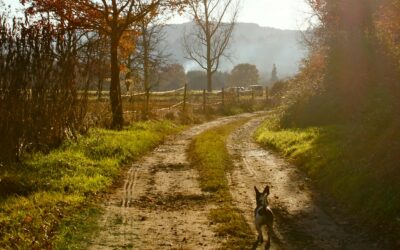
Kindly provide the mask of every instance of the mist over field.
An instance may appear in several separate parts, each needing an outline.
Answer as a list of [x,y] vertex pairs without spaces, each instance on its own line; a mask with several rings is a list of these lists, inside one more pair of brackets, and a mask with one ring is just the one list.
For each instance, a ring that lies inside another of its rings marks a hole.
[[[268,79],[274,63],[277,65],[279,77],[283,78],[288,76],[292,76],[298,72],[298,67],[301,60],[307,56],[307,50],[302,42],[302,31],[296,30],[282,30],[274,28],[258,26],[258,24],[246,23],[236,23],[231,45],[229,47],[230,60],[223,60],[220,71],[230,71],[236,65],[242,63],[248,63],[255,64],[260,72],[261,76]],[[192,22],[182,24],[170,24],[165,27],[166,38],[165,45],[172,61],[184,65],[186,71],[195,70],[199,69],[198,65],[193,61],[185,59],[184,49],[182,45],[182,41],[185,29],[190,30],[193,26]]]

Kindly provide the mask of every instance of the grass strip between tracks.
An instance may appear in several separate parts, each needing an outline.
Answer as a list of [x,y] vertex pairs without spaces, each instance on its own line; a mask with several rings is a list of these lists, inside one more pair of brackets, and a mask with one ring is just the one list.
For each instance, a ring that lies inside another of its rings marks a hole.
[[209,215],[210,222],[216,225],[215,231],[217,235],[226,238],[221,249],[247,249],[254,242],[254,237],[249,226],[246,222],[240,210],[233,205],[232,197],[229,191],[228,181],[225,175],[233,169],[233,164],[226,146],[226,141],[229,135],[236,129],[248,121],[248,119],[243,119],[206,131],[194,138],[190,148],[189,153],[192,165],[199,171],[200,177],[200,185],[203,191],[209,192],[213,194],[214,200],[218,207],[212,210]]

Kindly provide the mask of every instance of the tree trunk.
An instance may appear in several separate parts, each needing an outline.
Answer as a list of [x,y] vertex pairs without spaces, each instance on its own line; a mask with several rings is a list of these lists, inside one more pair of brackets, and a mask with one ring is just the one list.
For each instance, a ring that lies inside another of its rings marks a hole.
[[149,109],[150,95],[150,91],[148,90],[146,90],[146,94],[144,95],[146,95],[145,106],[145,110],[144,117],[142,117],[146,120],[150,119],[149,118]]
[[110,92],[110,96],[112,116],[112,122],[111,127],[114,129],[122,129],[124,121],[123,118],[122,102],[121,95],[120,79],[119,76],[120,72],[118,58],[118,38],[116,35],[112,35],[111,38],[111,77]]
[[211,51],[211,39],[209,38],[207,38],[207,90],[208,92],[212,92],[212,73],[213,75],[212,68]]
[[208,92],[212,92],[212,71],[209,67],[209,69],[207,69],[207,90]]
[[207,53],[206,51],[207,69],[207,90],[209,93],[212,92],[212,65],[211,50],[212,46],[211,39],[210,23],[209,18],[209,13],[208,8],[209,6],[206,0],[204,0],[205,16],[205,21],[206,25],[205,30]]
[[143,49],[143,57],[144,81],[144,86],[146,98],[144,110],[144,118],[146,121],[149,117],[149,104],[150,98],[149,69],[150,64],[149,62],[150,58],[149,57],[149,41],[147,40],[146,31],[144,24],[142,24],[142,29]]
[[101,100],[102,96],[103,86],[103,79],[101,78],[99,79],[98,80],[98,100]]

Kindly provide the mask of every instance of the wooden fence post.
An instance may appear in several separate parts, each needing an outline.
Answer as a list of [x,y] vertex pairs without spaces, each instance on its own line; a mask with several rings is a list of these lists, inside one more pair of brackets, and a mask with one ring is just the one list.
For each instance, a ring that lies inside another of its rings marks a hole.
[[186,82],[184,86],[184,90],[183,105],[183,113],[185,113],[186,109],[187,95],[187,84]]
[[226,106],[225,105],[225,99],[224,88],[222,88],[221,96],[222,98],[222,107]]
[[131,93],[130,101],[132,104],[132,106],[131,106],[134,112],[134,120],[137,121],[137,110],[135,96],[133,90]]
[[206,91],[207,90],[203,89],[203,112],[206,113]]

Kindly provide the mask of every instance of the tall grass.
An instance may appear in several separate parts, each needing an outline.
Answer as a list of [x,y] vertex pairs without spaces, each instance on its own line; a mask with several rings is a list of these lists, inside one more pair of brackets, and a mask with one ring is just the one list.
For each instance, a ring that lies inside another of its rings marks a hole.
[[90,131],[88,136],[81,137],[76,141],[65,142],[62,147],[47,154],[37,154],[25,156],[20,166],[6,167],[7,171],[1,173],[0,191],[2,195],[0,199],[0,248],[9,249],[34,249],[53,248],[55,238],[61,247],[71,236],[71,232],[76,225],[72,223],[63,222],[60,229],[60,223],[64,220],[68,221],[71,215],[79,214],[95,194],[104,190],[113,183],[114,179],[119,175],[121,165],[137,159],[163,141],[166,135],[177,132],[181,129],[169,121],[154,122],[150,121],[135,124],[127,129],[119,132],[100,129],[94,129]]

